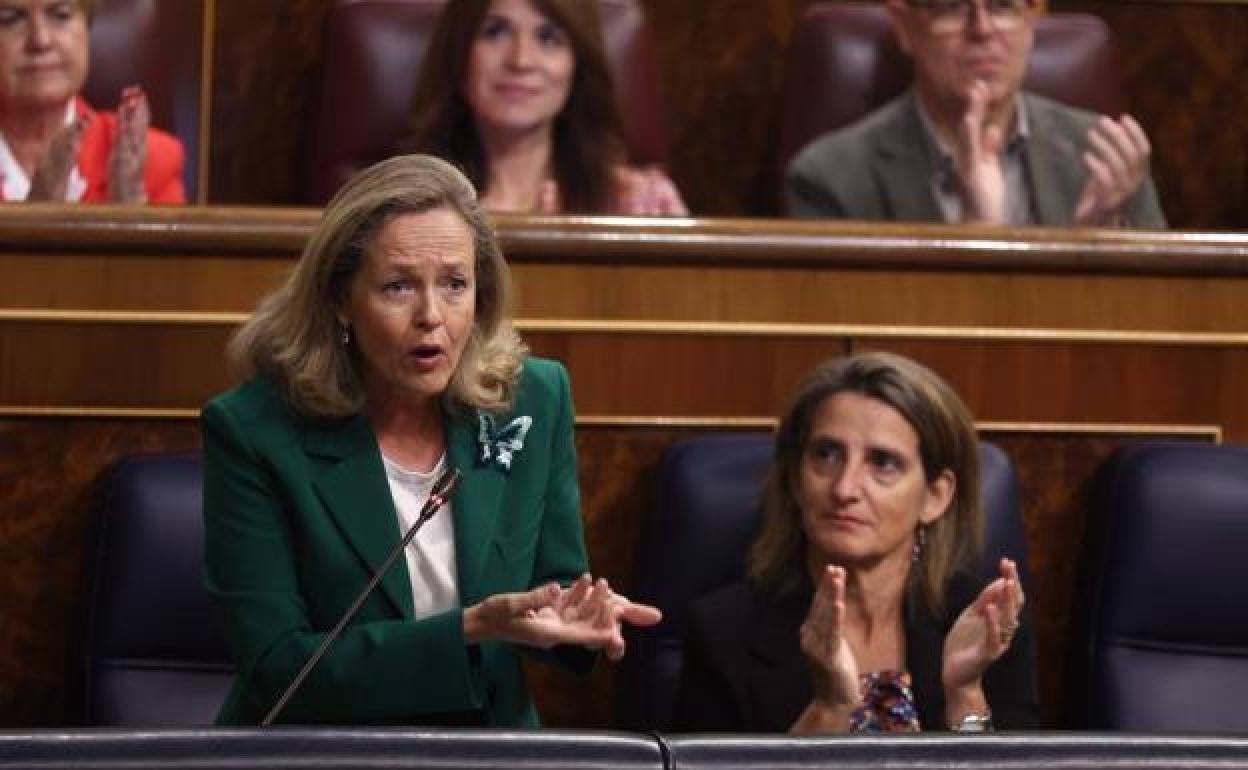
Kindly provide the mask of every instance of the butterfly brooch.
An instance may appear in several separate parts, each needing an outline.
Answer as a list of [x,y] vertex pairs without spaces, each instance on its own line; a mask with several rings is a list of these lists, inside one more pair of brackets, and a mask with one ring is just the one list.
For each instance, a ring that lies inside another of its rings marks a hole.
[[510,471],[514,455],[523,449],[525,438],[534,420],[531,416],[518,416],[499,428],[491,416],[484,413],[479,413],[479,421],[478,442],[480,451],[478,458],[481,465],[493,464],[505,471]]

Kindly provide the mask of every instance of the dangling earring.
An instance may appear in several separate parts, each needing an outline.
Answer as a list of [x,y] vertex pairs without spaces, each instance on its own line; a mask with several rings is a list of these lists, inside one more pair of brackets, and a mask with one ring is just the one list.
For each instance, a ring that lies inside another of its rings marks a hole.
[[345,347],[350,345],[351,337],[350,332],[350,328],[347,324],[342,326],[341,341],[343,346]]
[[926,531],[927,527],[923,525],[916,526],[916,533],[912,551],[912,564],[917,564],[921,559],[922,552],[926,543]]

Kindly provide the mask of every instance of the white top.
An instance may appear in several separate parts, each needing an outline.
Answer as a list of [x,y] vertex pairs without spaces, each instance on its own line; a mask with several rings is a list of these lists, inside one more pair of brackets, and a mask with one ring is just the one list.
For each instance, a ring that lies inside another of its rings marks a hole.
[[[29,193],[31,181],[17,161],[4,137],[0,133],[0,184],[4,201],[25,201]],[[87,185],[85,179],[80,172],[76,160],[71,169],[66,191],[66,202],[79,202],[85,194]],[[65,125],[72,123],[76,116],[74,101],[70,100],[66,116]]]
[[[417,619],[440,613],[459,606],[459,601],[453,519],[451,506],[449,502],[417,532],[405,550],[405,554],[414,602],[414,615]],[[446,456],[442,456],[430,472],[408,471],[382,455],[392,496],[398,516],[399,536],[403,536],[416,520],[421,508],[428,499],[433,486],[446,469]]]

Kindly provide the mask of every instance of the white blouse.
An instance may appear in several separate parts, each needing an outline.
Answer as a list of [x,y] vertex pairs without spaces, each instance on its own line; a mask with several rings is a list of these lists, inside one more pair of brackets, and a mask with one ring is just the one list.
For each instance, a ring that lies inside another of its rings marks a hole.
[[[405,554],[414,602],[414,616],[418,619],[440,613],[459,606],[453,512],[449,502],[423,526],[405,549]],[[383,455],[383,459],[392,496],[398,516],[399,536],[403,536],[416,520],[421,508],[427,500],[434,484],[446,469],[446,456],[442,456],[430,472],[408,471]]]

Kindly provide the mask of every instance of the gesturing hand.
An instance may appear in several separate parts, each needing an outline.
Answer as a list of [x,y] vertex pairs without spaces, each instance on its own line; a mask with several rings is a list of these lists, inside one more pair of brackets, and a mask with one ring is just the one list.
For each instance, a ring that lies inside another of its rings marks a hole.
[[824,708],[836,710],[851,708],[861,700],[858,666],[853,653],[843,634],[845,615],[845,569],[828,565],[821,576],[808,613],[800,629],[800,644],[812,674],[815,701]]
[[1006,220],[1006,203],[1005,180],[1000,158],[1004,132],[1002,126],[990,123],[988,111],[989,87],[984,81],[976,81],[970,88],[967,110],[958,127],[954,152],[954,163],[963,202],[963,220],[970,223],[1003,224]]
[[576,644],[590,649],[603,650],[611,661],[619,660],[625,653],[625,644],[621,631],[622,623],[648,627],[660,621],[662,615],[656,608],[635,603],[613,592],[605,579],[593,580],[585,574],[565,590],[553,583],[526,592],[495,595],[464,611],[465,638],[472,642],[495,639],[547,649],[558,644]]
[[145,203],[147,199],[144,184],[144,174],[146,163],[146,141],[150,120],[150,110],[144,93],[138,86],[129,86],[123,90],[118,110],[118,130],[109,160],[109,188],[111,201],[122,203]]
[[1151,146],[1143,130],[1131,116],[1125,115],[1118,121],[1102,116],[1088,132],[1088,149],[1082,157],[1088,173],[1088,179],[1075,208],[1074,221],[1081,225],[1113,225],[1118,219],[1127,200],[1136,192],[1147,177]]
[[87,125],[87,119],[81,115],[61,129],[53,139],[45,155],[32,175],[30,188],[26,200],[32,202],[65,202],[70,175],[77,161],[83,134]]
[[1008,650],[1019,624],[1019,617],[1025,600],[1015,563],[1003,558],[999,564],[1000,576],[983,589],[975,601],[962,612],[947,635],[944,644],[942,672],[942,681],[947,693],[980,687],[984,671]]

